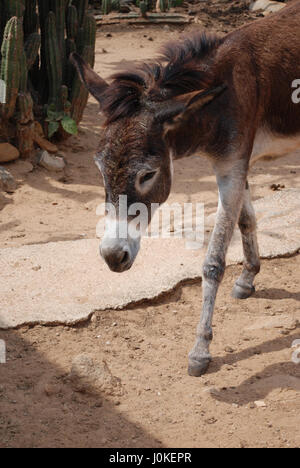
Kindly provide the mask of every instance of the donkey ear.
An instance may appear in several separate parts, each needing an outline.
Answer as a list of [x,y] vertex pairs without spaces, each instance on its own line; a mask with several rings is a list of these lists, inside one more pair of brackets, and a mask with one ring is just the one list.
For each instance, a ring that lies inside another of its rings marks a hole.
[[72,53],[70,56],[70,60],[77,70],[81,80],[88,90],[98,101],[101,105],[102,97],[103,93],[108,86],[108,84],[83,60],[81,56],[76,53]]
[[179,96],[173,100],[173,104],[166,110],[161,118],[164,122],[165,129],[165,133],[176,128],[185,123],[192,114],[211,102],[227,88],[226,84],[221,86],[207,90],[199,92],[194,92]]

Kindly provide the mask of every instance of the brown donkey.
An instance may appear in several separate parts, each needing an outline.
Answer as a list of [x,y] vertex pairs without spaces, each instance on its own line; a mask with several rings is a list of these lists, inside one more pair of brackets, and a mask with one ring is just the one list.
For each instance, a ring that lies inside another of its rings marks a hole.
[[[75,53],[72,58],[82,80],[99,102],[106,121],[96,160],[104,179],[107,202],[117,207],[120,195],[126,195],[128,205],[138,202],[146,205],[151,216],[151,203],[163,204],[171,190],[173,160],[201,151],[209,157],[215,171],[219,190],[219,204],[216,223],[211,239],[203,272],[203,310],[194,347],[189,355],[189,374],[200,377],[206,370],[211,360],[209,348],[212,337],[212,319],[217,291],[224,275],[226,254],[237,222],[242,234],[245,261],[242,274],[235,284],[233,297],[243,299],[249,297],[254,291],[253,281],[260,268],[259,252],[257,243],[255,214],[252,206],[247,177],[251,158],[273,154],[277,156],[300,146],[300,91],[295,87],[300,86],[300,2],[296,1],[278,13],[257,21],[222,38],[199,33],[165,46],[160,61],[148,64],[114,75],[109,85],[101,78]],[[100,251],[112,271],[123,272],[131,267],[139,250],[140,239],[113,235],[114,228],[122,222],[120,214],[114,224],[108,213],[105,232]]]

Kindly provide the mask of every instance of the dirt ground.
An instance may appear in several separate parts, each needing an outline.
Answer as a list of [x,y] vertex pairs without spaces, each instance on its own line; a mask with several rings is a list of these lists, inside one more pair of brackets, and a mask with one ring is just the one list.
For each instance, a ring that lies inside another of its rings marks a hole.
[[[213,362],[206,376],[196,380],[187,376],[187,355],[193,343],[195,330],[201,307],[201,284],[185,285],[158,302],[124,310],[96,313],[91,320],[75,327],[23,327],[17,330],[0,331],[0,339],[6,340],[8,361],[0,367],[0,447],[299,447],[300,366],[293,363],[291,345],[295,339],[300,339],[300,329],[296,322],[287,325],[283,318],[296,316],[300,309],[299,300],[300,256],[263,262],[262,271],[257,280],[257,294],[243,303],[231,299],[230,292],[241,267],[229,267],[219,295],[214,321]],[[90,98],[79,135],[59,146],[68,163],[64,173],[52,174],[28,161],[20,161],[6,166],[18,181],[18,190],[12,195],[0,193],[0,247],[15,247],[27,244],[94,237],[97,223],[96,208],[104,199],[102,180],[93,162],[101,121],[95,100]],[[172,27],[150,28],[109,27],[98,30],[96,70],[105,76],[129,61],[154,57],[161,43],[181,35],[184,30]],[[195,156],[175,163],[175,180],[170,202],[201,201],[205,203],[206,215],[215,211],[217,200],[216,184],[211,170],[199,156]],[[113,374],[122,380],[122,394],[117,396],[104,395],[96,391],[86,394],[76,392],[70,382],[69,374],[74,357],[84,352],[98,359],[105,359]],[[254,199],[270,194],[272,184],[281,184],[287,188],[300,187],[299,156],[290,156],[276,163],[261,162],[253,170],[250,178]],[[224,8],[218,16],[202,15],[203,25],[224,33],[252,18],[245,10],[224,15]],[[265,406],[257,408],[253,402],[263,400]],[[200,28],[199,23],[186,29]]]

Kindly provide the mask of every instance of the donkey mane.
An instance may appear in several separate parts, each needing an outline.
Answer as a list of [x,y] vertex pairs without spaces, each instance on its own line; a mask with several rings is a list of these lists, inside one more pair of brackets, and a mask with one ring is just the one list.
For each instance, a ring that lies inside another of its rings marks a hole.
[[211,75],[209,71],[209,67],[200,62],[205,58],[222,43],[223,39],[204,33],[197,33],[186,37],[183,41],[170,42],[163,47],[158,61],[147,63],[111,76],[112,83],[106,90],[102,97],[102,109],[106,117],[106,125],[125,117],[131,117],[139,112],[146,101],[151,102],[163,101],[187,93],[209,87],[211,80]]

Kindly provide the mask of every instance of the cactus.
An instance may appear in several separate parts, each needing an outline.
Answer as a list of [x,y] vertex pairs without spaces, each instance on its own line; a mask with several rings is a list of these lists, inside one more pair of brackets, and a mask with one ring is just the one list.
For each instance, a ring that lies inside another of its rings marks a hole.
[[49,102],[57,102],[59,94],[59,90],[62,85],[62,59],[57,37],[56,21],[55,14],[50,10],[46,22],[46,33],[45,48],[47,68],[48,79],[49,87]]
[[102,0],[102,13],[105,14],[109,14],[112,9],[111,0]]
[[159,0],[159,7],[162,13],[163,12],[164,12],[168,10],[169,9],[168,0]]
[[29,70],[32,68],[36,61],[40,47],[41,43],[41,39],[40,34],[36,33],[32,33],[28,38],[25,43],[24,48],[26,56],[27,62],[27,69]]
[[145,17],[147,16],[147,12],[148,6],[146,1],[140,1],[140,8],[141,14],[144,18]]
[[5,29],[1,51],[2,57],[0,78],[6,83],[6,103],[1,106],[2,115],[6,120],[11,118],[14,114],[17,97],[20,84],[20,54],[23,38],[22,24],[17,17],[13,17],[8,22]]
[[172,8],[179,7],[183,6],[183,0],[168,0],[168,4],[169,8]]
[[38,16],[36,12],[36,8],[37,4],[36,0],[25,0],[24,24],[24,33],[25,39],[30,35],[37,32],[38,30]]
[[19,92],[23,92],[25,93],[27,91],[28,77],[27,60],[26,55],[24,50],[22,48],[19,60],[20,72]]
[[[64,38],[65,30],[65,26],[66,20],[65,13],[68,0],[55,0],[52,6],[52,10],[54,14],[56,26],[56,36],[60,52],[60,56],[61,56],[60,60],[64,65],[66,60],[65,41],[65,36]],[[62,69],[62,77],[64,74],[64,69]],[[49,20],[49,15],[48,18]]]
[[112,0],[111,3],[111,9],[114,11],[120,11],[120,0]]
[[28,123],[29,122],[34,120],[33,113],[33,101],[31,96],[30,93],[26,93],[20,92],[18,96],[17,104],[17,108],[19,113],[18,120],[19,123],[23,125]]
[[77,126],[82,118],[88,95],[68,59],[70,54],[76,51],[82,54],[92,67],[95,59],[96,20],[87,13],[89,0],[0,0],[0,24],[1,64],[0,77],[7,84],[6,103],[0,105],[0,135],[6,141],[17,140],[20,152],[25,156],[29,155],[36,144],[53,152],[57,148],[44,138],[44,131],[48,137],[55,135],[61,139],[77,132]]
[[[72,64],[68,61],[67,64],[67,70],[66,79],[66,83],[69,88],[71,88],[73,78],[74,74],[74,69]],[[76,45],[74,40],[72,39],[67,38],[66,41],[66,53],[68,58],[71,54],[71,53],[76,52]]]
[[78,19],[78,15],[76,7],[73,5],[69,5],[68,9],[67,10],[67,17],[66,21],[67,37],[70,39],[75,40],[77,36],[78,32],[79,23]]
[[21,18],[23,17],[25,8],[23,0],[4,0],[4,9],[6,13],[6,19],[11,19],[9,18],[16,17]]
[[76,8],[78,13],[78,18],[80,28],[83,24],[85,16],[88,6],[89,0],[73,0],[72,3]]
[[[95,49],[96,41],[96,24],[95,20],[92,16],[88,15],[86,15],[83,25],[83,41],[84,47],[88,46],[92,47],[93,51]],[[92,64],[90,65],[94,66],[94,60]]]
[[[78,75],[76,75],[74,79],[72,88],[71,97],[71,101],[72,105],[71,110],[71,116],[77,124],[81,121],[83,115],[84,109],[87,103],[88,97],[88,92],[85,87],[82,83]],[[86,46],[83,51],[82,56],[86,62],[92,65],[94,61],[94,55],[95,57],[94,49],[90,46]]]

